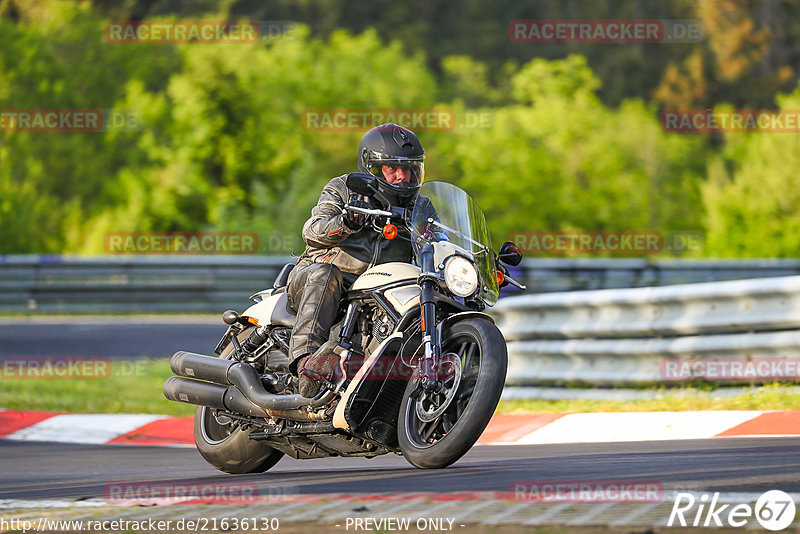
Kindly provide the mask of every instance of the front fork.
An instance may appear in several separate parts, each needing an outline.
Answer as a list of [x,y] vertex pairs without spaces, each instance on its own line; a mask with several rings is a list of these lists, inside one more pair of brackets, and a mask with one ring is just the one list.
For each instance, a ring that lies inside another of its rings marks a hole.
[[432,393],[436,393],[442,390],[442,383],[436,379],[441,353],[441,349],[436,327],[436,307],[434,299],[438,279],[435,272],[432,246],[428,246],[420,254],[422,262],[422,272],[417,280],[421,290],[420,298],[422,341],[424,352],[419,364],[419,372],[420,384],[423,389]]

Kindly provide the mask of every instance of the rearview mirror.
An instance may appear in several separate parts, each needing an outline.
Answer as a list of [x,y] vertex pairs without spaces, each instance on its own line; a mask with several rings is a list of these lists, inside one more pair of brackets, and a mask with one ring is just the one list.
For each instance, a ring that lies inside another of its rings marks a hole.
[[347,188],[359,194],[370,196],[374,194],[374,189],[372,185],[376,178],[370,174],[357,172],[348,174],[346,181]]
[[517,266],[521,261],[523,256],[517,245],[512,241],[506,241],[501,246],[498,255],[498,259],[504,263],[513,266]]

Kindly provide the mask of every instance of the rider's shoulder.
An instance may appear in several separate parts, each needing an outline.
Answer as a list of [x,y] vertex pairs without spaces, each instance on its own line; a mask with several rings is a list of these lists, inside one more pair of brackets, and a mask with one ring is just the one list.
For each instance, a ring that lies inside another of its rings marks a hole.
[[343,191],[347,191],[347,185],[346,181],[348,174],[342,174],[344,175],[337,176],[333,178],[328,182],[327,186],[334,187],[338,189]]
[[348,195],[348,189],[346,183],[347,174],[346,174],[332,178],[324,187],[322,192],[326,191],[330,193],[336,192],[341,197],[346,199]]

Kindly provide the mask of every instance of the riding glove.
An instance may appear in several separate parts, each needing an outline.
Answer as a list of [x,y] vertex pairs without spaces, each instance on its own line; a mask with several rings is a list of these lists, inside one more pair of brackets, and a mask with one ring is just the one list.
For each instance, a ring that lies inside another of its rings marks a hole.
[[[362,213],[358,213],[350,210],[345,210],[343,217],[343,221],[344,225],[351,230],[357,231],[364,227],[368,222],[371,217]],[[368,202],[361,200],[351,198],[348,203],[350,206],[367,209],[371,208]]]

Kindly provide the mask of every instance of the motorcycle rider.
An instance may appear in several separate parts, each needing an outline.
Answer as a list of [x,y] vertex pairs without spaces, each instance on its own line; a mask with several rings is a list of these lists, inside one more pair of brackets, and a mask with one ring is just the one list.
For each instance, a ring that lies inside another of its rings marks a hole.
[[[302,235],[307,246],[288,278],[287,297],[290,305],[297,313],[290,344],[290,370],[297,376],[299,393],[306,397],[314,397],[321,389],[321,380],[333,370],[339,358],[334,354],[335,340],[327,341],[331,327],[335,321],[346,278],[351,281],[372,265],[394,261],[409,262],[413,255],[410,241],[406,239],[388,239],[373,228],[370,217],[344,209],[345,204],[363,208],[385,208],[375,198],[359,195],[347,189],[346,174],[332,179],[323,189],[318,202],[303,227]],[[358,170],[378,177],[377,188],[393,206],[411,208],[424,178],[425,151],[417,136],[409,130],[392,122],[371,128],[362,138],[358,152]]]

